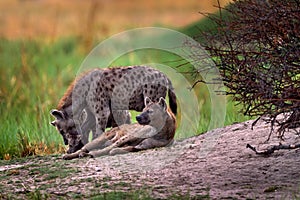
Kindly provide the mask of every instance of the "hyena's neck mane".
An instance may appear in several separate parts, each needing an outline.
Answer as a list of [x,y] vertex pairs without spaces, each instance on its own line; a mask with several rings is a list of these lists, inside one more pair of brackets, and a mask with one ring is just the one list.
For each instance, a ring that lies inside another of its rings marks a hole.
[[74,80],[68,88],[64,95],[63,96],[60,100],[57,107],[58,110],[63,110],[71,105],[72,105],[72,93],[75,83],[76,85],[76,80]]
[[176,122],[176,118],[172,111],[171,111],[169,107],[168,106],[167,112],[166,114],[168,115],[166,119],[164,127],[161,129],[157,135],[159,136],[157,137],[163,137],[165,139],[173,139],[175,134],[177,125]]

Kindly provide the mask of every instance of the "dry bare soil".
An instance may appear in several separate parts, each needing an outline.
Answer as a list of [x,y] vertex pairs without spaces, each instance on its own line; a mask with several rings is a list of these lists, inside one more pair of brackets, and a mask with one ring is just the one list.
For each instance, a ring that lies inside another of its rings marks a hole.
[[[300,199],[300,171],[299,167],[300,159],[299,153],[300,149],[278,151],[269,156],[261,156],[246,148],[247,142],[261,149],[271,145],[281,142],[274,134],[268,144],[263,144],[269,133],[269,126],[260,121],[251,131],[252,120],[244,123],[236,124],[227,127],[214,130],[199,136],[176,142],[173,146],[136,153],[114,156],[107,156],[95,159],[86,158],[69,161],[62,160],[60,155],[26,158],[19,160],[1,161],[0,172],[0,199],[15,198],[29,198],[46,197],[50,199],[64,198],[91,198],[103,193],[120,191],[146,194],[153,198],[175,198],[216,199]],[[286,132],[284,143],[299,143],[300,138],[291,132]],[[140,199],[143,196],[135,196]]]

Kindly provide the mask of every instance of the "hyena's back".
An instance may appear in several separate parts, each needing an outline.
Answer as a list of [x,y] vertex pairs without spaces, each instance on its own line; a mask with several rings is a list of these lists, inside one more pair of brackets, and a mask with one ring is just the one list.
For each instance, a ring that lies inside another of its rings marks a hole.
[[[96,69],[92,70],[78,78],[71,87],[63,98],[58,107],[65,107],[69,104],[75,103],[79,105],[73,105],[73,109],[79,106],[87,103],[89,107],[96,112],[101,112],[101,109],[105,111],[105,106],[99,106],[99,104],[108,106],[115,110],[132,110],[141,111],[144,107],[144,99],[146,95],[153,101],[158,101],[160,97],[165,97],[168,91],[169,93],[169,101],[171,110],[175,115],[177,112],[177,107],[176,98],[172,84],[165,74],[155,69],[144,66],[134,66],[130,67],[124,67],[100,69]],[[72,96],[77,101],[75,102],[72,101]]]

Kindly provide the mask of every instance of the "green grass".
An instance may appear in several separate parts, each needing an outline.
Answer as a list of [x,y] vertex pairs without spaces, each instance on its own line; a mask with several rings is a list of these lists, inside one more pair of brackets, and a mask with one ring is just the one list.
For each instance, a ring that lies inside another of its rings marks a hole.
[[[85,56],[81,51],[81,46],[79,40],[75,38],[63,38],[52,43],[47,43],[43,41],[35,41],[31,40],[25,41],[20,40],[16,41],[10,41],[2,38],[0,41],[0,79],[1,83],[0,88],[0,118],[1,122],[0,129],[0,159],[10,159],[16,157],[21,157],[31,155],[39,155],[57,153],[63,152],[64,148],[61,137],[55,129],[49,123],[52,119],[49,113],[51,109],[55,108],[59,100],[62,96],[68,86],[75,77],[78,70]],[[175,68],[183,62],[181,58],[170,53],[154,50],[144,50],[129,53],[115,60],[111,65],[132,65],[148,63],[161,63]],[[178,133],[176,137],[181,138],[192,136],[207,131],[210,120],[210,113],[211,107],[207,87],[204,85],[199,85],[195,91],[198,101],[201,105],[200,114],[200,121],[196,131],[188,131],[185,133]],[[231,100],[225,105],[227,109],[225,121],[225,125],[247,120],[248,119],[237,112],[237,108]],[[191,34],[195,34],[196,30],[189,27],[181,31]],[[193,77],[185,74],[185,78],[191,83],[195,80]],[[190,66],[186,65],[177,69],[180,71],[186,71]],[[176,83],[177,80],[172,80],[174,85],[182,83]],[[183,102],[187,99],[181,99]]]
[[[74,77],[75,71],[83,58],[77,51],[77,44],[75,39],[63,39],[52,44],[48,44],[36,41],[9,41],[1,38],[0,43],[0,78],[1,82],[0,89],[0,101],[1,125],[0,129],[1,133],[0,142],[0,159],[6,158],[23,156],[33,153],[41,153],[45,152],[53,153],[57,150],[61,149],[61,139],[54,129],[49,125],[50,119],[49,111],[56,106],[57,102],[70,82]],[[28,150],[34,152],[25,152]]]
[[[44,199],[70,199],[68,198],[77,199],[86,199],[86,198],[94,200],[112,200],[110,199],[119,200],[149,200],[158,199],[151,196],[147,190],[135,190],[123,192],[123,191],[100,192],[96,192],[93,194],[86,196],[85,196],[81,194],[76,194],[70,193],[67,195],[63,195],[57,196],[59,195],[45,193],[44,191],[40,190],[35,190],[27,192],[25,196],[29,199],[37,200]],[[185,199],[190,199],[205,200],[210,199],[209,194],[205,195],[191,196],[189,194],[183,195],[174,194],[170,196],[169,195],[168,199],[176,200]],[[6,195],[0,196],[4,198],[5,199],[12,199],[16,198],[15,194],[11,193]]]
[[[148,191],[140,190],[137,191],[124,192],[116,191],[99,194],[89,197],[90,199],[97,200],[115,199],[116,200],[137,200],[141,199],[143,200],[147,200],[158,199],[156,198],[151,197]],[[176,200],[183,199],[197,199],[199,200],[210,199],[209,194],[205,195],[193,196],[188,195],[190,194],[184,195],[172,194],[174,195],[169,196],[168,199]]]

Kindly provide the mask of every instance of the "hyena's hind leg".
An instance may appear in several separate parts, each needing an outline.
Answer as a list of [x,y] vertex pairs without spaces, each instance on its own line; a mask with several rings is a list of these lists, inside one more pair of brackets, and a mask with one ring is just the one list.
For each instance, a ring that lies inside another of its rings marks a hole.
[[123,134],[118,135],[117,130],[116,133],[116,137],[111,139],[112,142],[115,138],[116,140],[111,145],[99,150],[95,151],[90,151],[89,154],[90,155],[93,157],[99,157],[105,155],[110,155],[110,152],[114,149],[122,147],[125,144],[132,141],[136,140],[137,139],[131,136],[126,135],[122,136]]
[[152,138],[148,138],[144,140],[139,144],[135,146],[135,149],[140,150],[144,150],[154,148],[162,147],[172,144],[172,143],[174,140],[172,139],[168,140],[164,139],[160,139],[160,140]]
[[124,124],[131,124],[131,115],[129,111],[127,110],[112,110],[111,112],[112,124],[111,126],[113,127],[117,127]]
[[124,154],[129,152],[133,152],[137,151],[134,147],[134,146],[119,147],[115,147],[115,145],[110,145],[112,146],[109,146],[103,149],[96,151],[92,151],[87,154],[92,157],[94,157],[92,158],[99,157],[105,155],[111,155]]
[[128,146],[124,147],[120,147],[112,149],[109,153],[109,155],[113,155],[111,156],[115,155],[120,154],[125,154],[130,152],[134,152],[139,151],[133,146]]
[[99,157],[104,155],[108,155],[109,153],[114,147],[115,146],[111,145],[107,147],[106,148],[94,151],[92,151],[88,153],[89,155],[90,156],[94,158]]

